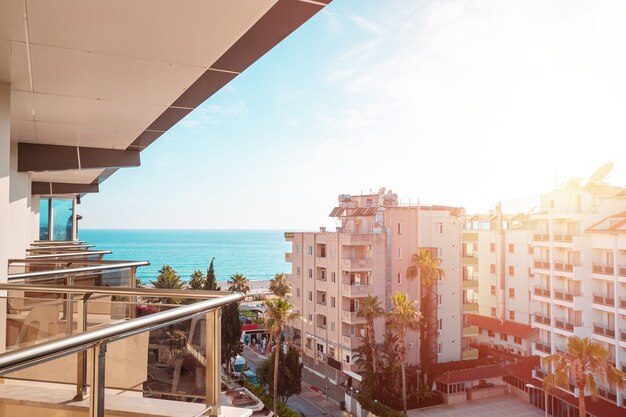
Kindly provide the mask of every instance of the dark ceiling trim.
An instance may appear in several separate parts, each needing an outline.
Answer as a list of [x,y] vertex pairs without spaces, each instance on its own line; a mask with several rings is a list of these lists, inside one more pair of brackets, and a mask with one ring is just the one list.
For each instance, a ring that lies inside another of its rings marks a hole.
[[18,172],[55,171],[85,169],[93,169],[127,167],[135,167],[140,166],[140,156],[137,150],[118,150],[99,148],[79,147],[23,143],[18,143]]
[[31,195],[43,195],[76,194],[95,193],[99,191],[99,184],[87,184],[65,183],[43,182],[32,182],[31,189]]

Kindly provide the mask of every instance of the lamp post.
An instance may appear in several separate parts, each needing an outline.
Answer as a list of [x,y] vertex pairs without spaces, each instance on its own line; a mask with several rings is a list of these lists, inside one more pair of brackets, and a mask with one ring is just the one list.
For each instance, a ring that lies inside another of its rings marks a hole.
[[[546,390],[544,389],[543,388],[544,394],[544,401],[545,413],[545,417],[548,417],[548,395]],[[532,384],[528,383],[527,383],[524,385],[528,388],[537,389],[537,390],[541,390],[541,388],[537,387]]]

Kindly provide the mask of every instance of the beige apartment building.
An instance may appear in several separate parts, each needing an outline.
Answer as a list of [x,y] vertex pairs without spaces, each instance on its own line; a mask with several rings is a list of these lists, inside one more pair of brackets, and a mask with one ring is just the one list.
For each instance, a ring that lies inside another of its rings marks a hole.
[[[467,297],[478,303],[472,312],[465,316],[466,329],[477,327],[472,337],[472,344],[483,343],[514,354],[546,356],[566,348],[567,338],[572,336],[589,337],[600,343],[610,352],[612,361],[618,369],[626,370],[626,189],[610,185],[602,181],[608,169],[604,167],[583,186],[580,181],[572,180],[555,190],[540,196],[540,206],[529,213],[510,215],[496,210],[488,215],[467,216],[463,234],[464,256],[463,261],[464,287]],[[626,404],[626,393],[603,387],[601,395],[620,406]],[[539,378],[546,371],[538,369],[534,374]]]
[[[322,375],[327,374],[333,383],[338,383],[347,376],[360,380],[355,362],[355,355],[365,333],[365,320],[356,316],[360,306],[368,295],[377,295],[386,311],[391,308],[389,296],[398,291],[407,292],[412,299],[419,300],[419,283],[405,278],[412,254],[422,247],[428,247],[443,260],[442,267],[445,273],[437,283],[438,300],[437,313],[438,325],[437,362],[448,362],[472,357],[478,353],[464,344],[462,324],[461,241],[463,210],[459,208],[436,206],[405,206],[399,203],[396,195],[381,189],[380,193],[354,196],[339,195],[339,203],[329,215],[337,220],[338,228],[333,232],[329,231],[286,233],[286,239],[292,243],[292,251],[285,254],[286,260],[292,263],[292,270],[288,277],[292,287],[291,301],[303,316],[293,327],[295,343],[302,346],[304,366]],[[409,332],[407,363],[418,364],[418,332]],[[381,318],[375,321],[377,341],[382,342],[385,321]]]

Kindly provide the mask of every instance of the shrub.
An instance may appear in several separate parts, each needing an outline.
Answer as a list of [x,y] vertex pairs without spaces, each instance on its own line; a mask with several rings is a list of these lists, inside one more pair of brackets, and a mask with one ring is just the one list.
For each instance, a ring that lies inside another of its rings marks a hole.
[[379,402],[375,401],[360,392],[356,394],[356,399],[361,405],[365,409],[375,415],[379,417],[407,417],[407,415],[401,412],[395,410]]
[[[249,382],[247,379],[245,382],[245,387],[249,390],[261,400],[269,410],[273,409],[273,398],[266,392],[264,388],[259,385]],[[300,414],[295,411],[284,404],[280,403],[278,405],[278,413],[279,417],[301,417]]]

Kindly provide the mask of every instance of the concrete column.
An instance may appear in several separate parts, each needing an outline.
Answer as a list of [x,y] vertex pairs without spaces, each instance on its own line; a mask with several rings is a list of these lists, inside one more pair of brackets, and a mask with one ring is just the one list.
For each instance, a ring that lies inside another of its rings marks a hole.
[[[0,83],[0,282],[7,282],[9,242],[9,229],[10,175],[10,84],[4,83]],[[0,322],[3,327],[6,322],[6,298],[0,298]],[[0,352],[5,351],[6,341],[6,332],[2,331],[0,334]]]

